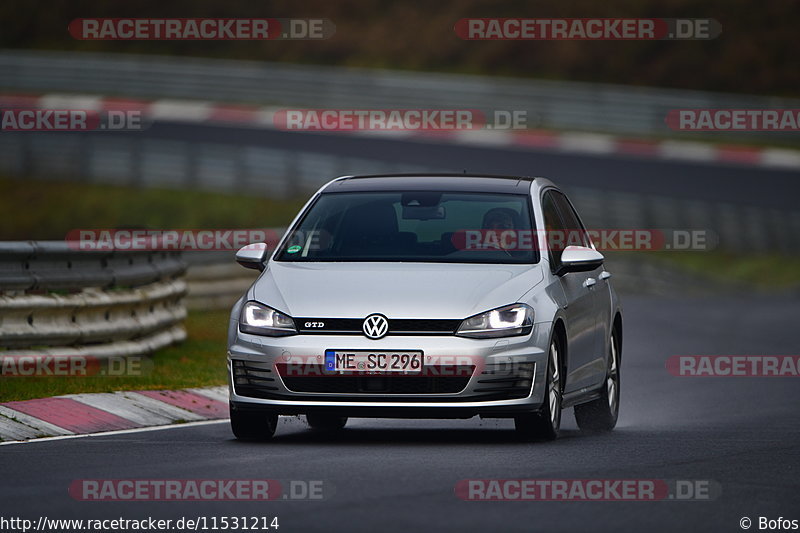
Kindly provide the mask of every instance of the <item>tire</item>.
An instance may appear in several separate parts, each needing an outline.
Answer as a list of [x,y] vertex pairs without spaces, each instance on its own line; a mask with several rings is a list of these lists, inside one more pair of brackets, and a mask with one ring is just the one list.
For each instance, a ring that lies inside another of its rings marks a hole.
[[237,439],[245,441],[270,441],[274,435],[277,425],[278,419],[278,415],[265,413],[241,411],[230,409],[230,417],[231,429]]
[[318,431],[331,432],[340,430],[344,428],[349,418],[332,415],[315,413],[306,415],[307,421],[309,425],[313,430]]
[[515,427],[518,435],[526,441],[543,440],[553,440],[558,437],[561,420],[562,386],[561,380],[560,351],[558,342],[553,338],[550,346],[548,359],[546,395],[540,411],[536,413],[527,413],[515,417]]
[[609,355],[606,379],[601,391],[600,398],[584,404],[576,405],[574,411],[577,424],[582,431],[596,433],[611,431],[616,425],[618,419],[620,394],[620,370],[619,347],[616,336],[613,332],[609,344]]

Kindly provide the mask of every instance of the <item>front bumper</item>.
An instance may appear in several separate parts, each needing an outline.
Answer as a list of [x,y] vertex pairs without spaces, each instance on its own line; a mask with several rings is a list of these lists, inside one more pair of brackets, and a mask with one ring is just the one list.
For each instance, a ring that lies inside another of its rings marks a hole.
[[[530,335],[497,339],[472,339],[453,336],[388,336],[378,340],[371,340],[359,335],[298,335],[274,338],[237,332],[228,350],[228,373],[231,408],[237,410],[260,410],[282,415],[293,415],[320,412],[357,417],[468,418],[477,415],[501,417],[539,410],[545,395],[546,348],[549,344],[549,324],[535,324]],[[376,375],[344,376],[320,370],[327,349],[340,350],[422,350],[426,368],[422,376]]]

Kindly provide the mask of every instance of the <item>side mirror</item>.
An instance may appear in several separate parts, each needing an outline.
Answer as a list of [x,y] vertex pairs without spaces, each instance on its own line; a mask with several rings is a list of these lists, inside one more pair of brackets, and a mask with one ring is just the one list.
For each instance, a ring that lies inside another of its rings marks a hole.
[[581,272],[594,270],[602,265],[604,261],[604,255],[591,248],[580,246],[568,246],[563,251],[561,257],[561,266],[557,274],[559,275],[570,272]]
[[266,243],[261,242],[259,243],[254,243],[244,246],[236,252],[235,259],[240,265],[246,268],[256,269],[262,272],[265,268],[265,259],[266,261],[268,251]]

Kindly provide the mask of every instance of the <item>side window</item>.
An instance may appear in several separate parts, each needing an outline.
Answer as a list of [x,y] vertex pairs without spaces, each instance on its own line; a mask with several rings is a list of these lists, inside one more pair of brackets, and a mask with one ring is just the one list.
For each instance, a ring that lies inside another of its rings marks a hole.
[[568,200],[565,195],[559,192],[554,192],[553,194],[556,205],[567,231],[564,238],[563,247],[574,245],[588,247],[592,247],[591,241],[580,219]]
[[560,260],[563,249],[563,245],[559,243],[560,237],[564,235],[565,231],[565,227],[561,220],[554,198],[553,191],[549,191],[544,194],[542,201],[542,206],[546,237],[550,251],[551,267],[554,271],[562,265]]

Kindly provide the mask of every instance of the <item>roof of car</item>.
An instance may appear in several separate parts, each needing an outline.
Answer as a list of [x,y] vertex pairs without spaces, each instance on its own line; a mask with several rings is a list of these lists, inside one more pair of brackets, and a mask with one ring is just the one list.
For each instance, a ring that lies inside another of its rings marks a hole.
[[529,192],[531,184],[535,178],[529,177],[494,175],[466,174],[383,174],[379,175],[347,176],[336,180],[328,185],[322,192],[327,193],[352,192],[397,191],[411,190],[418,191],[434,190],[439,191],[466,192],[507,193],[525,194]]

